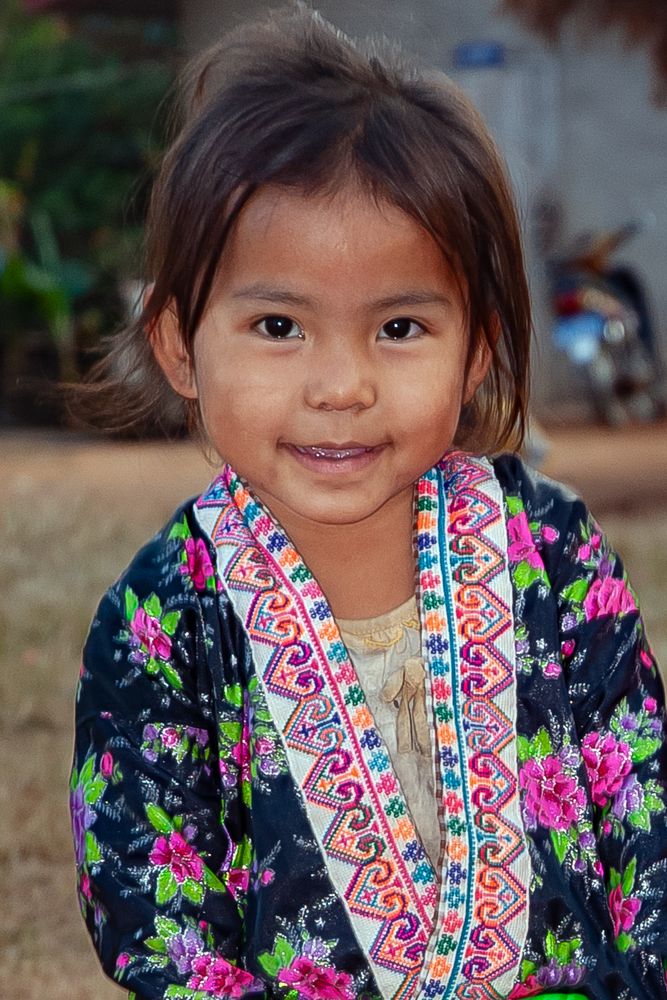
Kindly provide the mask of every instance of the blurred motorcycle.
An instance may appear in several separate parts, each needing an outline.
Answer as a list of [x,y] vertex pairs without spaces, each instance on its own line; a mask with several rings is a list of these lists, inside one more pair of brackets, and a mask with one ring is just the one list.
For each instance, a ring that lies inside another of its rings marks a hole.
[[547,261],[554,320],[552,331],[554,343],[586,375],[597,416],[609,425],[618,426],[630,420],[649,422],[659,418],[664,412],[661,384],[661,368],[656,348],[653,328],[643,283],[631,268],[613,265],[612,259],[617,250],[640,231],[637,223],[629,223],[618,228],[592,236],[581,237],[567,254]]

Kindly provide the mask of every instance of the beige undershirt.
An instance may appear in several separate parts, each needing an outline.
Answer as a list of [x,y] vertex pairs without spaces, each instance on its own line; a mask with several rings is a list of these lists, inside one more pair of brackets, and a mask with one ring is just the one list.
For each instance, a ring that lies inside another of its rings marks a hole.
[[437,867],[440,851],[440,835],[434,787],[432,741],[426,708],[424,670],[421,655],[421,633],[416,601],[413,596],[401,606],[381,616],[364,620],[337,620],[338,627],[356,670],[369,707],[379,732],[384,740],[418,833],[432,864]]

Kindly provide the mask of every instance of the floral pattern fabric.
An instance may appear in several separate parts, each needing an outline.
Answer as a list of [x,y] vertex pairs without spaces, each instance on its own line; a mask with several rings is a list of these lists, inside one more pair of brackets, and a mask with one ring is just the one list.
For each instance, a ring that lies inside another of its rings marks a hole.
[[[106,972],[141,1000],[150,998],[271,997],[343,1000],[389,996],[380,968],[360,942],[350,900],[342,890],[341,868],[310,821],[301,786],[307,780],[314,795],[332,794],[330,777],[295,774],[293,753],[267,700],[254,645],[230,598],[212,538],[190,502],[138,556],[101,603],[86,644],[77,704],[77,738],[70,797],[81,909]],[[568,992],[595,1000],[667,997],[667,830],[662,686],[623,567],[581,502],[526,469],[517,458],[496,459],[492,474],[502,500],[514,651],[516,772],[501,779],[520,794],[520,825],[496,846],[520,840],[530,858],[529,905],[512,911],[524,923],[520,962],[510,993],[486,991],[483,972],[464,965],[453,978],[418,975],[425,949],[414,950],[415,975],[406,977],[404,996],[526,997]],[[449,513],[421,547],[449,547],[448,533],[469,516],[459,503],[472,460],[460,455],[425,482],[441,482]],[[382,768],[381,750],[351,674],[346,689],[357,738],[391,797],[396,777]],[[325,748],[337,746],[336,724],[317,722],[318,692],[290,731],[292,743],[317,731]],[[459,713],[463,732],[467,710],[437,674],[432,679],[432,725]],[[418,841],[405,842],[425,912],[433,912],[436,887]],[[261,584],[263,569],[251,551],[229,563],[237,588]],[[462,828],[455,789],[442,787],[443,844]],[[278,595],[257,613],[265,633],[287,628]],[[430,644],[446,659],[449,643],[433,632],[433,607],[421,605]],[[265,513],[255,505],[269,554],[284,544]],[[496,573],[493,547],[475,548],[475,530],[465,544]],[[435,938],[444,958],[448,932],[454,944],[466,929],[452,925]],[[294,676],[305,686],[320,683],[306,662]],[[311,587],[303,564],[294,563],[295,587]],[[223,492],[215,483],[206,495],[213,504]],[[356,823],[353,801],[339,815]],[[310,617],[328,613],[311,599]],[[468,476],[468,494],[485,498]],[[234,534],[229,517],[215,529]],[[511,878],[496,900],[507,902]],[[473,877],[459,865],[458,883]],[[456,748],[433,741],[451,757]],[[351,670],[343,652],[339,671]]]

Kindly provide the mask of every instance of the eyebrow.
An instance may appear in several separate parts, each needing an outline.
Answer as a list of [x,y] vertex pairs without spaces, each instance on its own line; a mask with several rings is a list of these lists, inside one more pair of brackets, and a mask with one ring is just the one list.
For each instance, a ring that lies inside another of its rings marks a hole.
[[[232,293],[232,299],[251,299],[297,306],[312,307],[313,301],[307,297],[283,288],[257,283],[240,288]],[[376,300],[367,303],[368,308],[381,310],[391,308],[434,304],[452,306],[452,299],[433,290],[408,290]]]

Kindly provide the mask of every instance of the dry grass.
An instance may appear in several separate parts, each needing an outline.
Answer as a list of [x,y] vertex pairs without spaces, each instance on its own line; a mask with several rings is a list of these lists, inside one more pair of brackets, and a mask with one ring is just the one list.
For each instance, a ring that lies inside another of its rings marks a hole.
[[[69,445],[26,437],[0,440],[2,519],[0,530],[0,571],[2,575],[2,603],[0,607],[0,817],[0,872],[5,898],[0,917],[0,996],[20,1000],[111,1000],[123,993],[102,976],[80,920],[74,893],[73,865],[66,805],[66,787],[71,751],[71,717],[81,641],[99,595],[181,499],[205,484],[210,474],[203,461],[188,445],[156,446]],[[661,510],[651,517],[606,517],[605,527],[623,552],[633,580],[643,599],[650,634],[663,662],[667,662],[667,630],[663,608],[667,561],[667,514]]]

